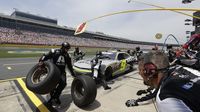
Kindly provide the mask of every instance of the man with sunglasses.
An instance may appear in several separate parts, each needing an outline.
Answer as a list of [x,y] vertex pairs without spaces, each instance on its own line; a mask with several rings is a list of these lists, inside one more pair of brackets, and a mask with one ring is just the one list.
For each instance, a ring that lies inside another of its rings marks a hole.
[[152,51],[144,55],[143,60],[143,64],[138,65],[140,66],[138,67],[143,69],[139,73],[142,77],[145,84],[156,89],[155,92],[157,89],[156,96],[156,101],[159,112],[192,112],[190,111],[199,112],[200,110],[200,106],[199,108],[200,102],[200,72],[190,68],[180,66],[176,66],[170,67],[169,64],[168,57],[163,52],[159,51]]
[[47,60],[49,60],[56,65],[59,69],[61,73],[61,77],[59,82],[56,88],[50,92],[50,97],[51,95],[50,101],[49,99],[48,104],[53,105],[51,104],[56,105],[60,105],[61,103],[60,99],[59,98],[62,92],[66,85],[66,74],[65,69],[67,64],[69,70],[71,73],[71,75],[75,77],[75,75],[73,71],[72,62],[70,55],[69,56],[68,51],[70,48],[70,44],[68,42],[64,42],[63,44],[62,42],[62,45],[60,49],[51,49],[48,54],[45,54],[40,58],[39,63],[40,66],[43,66],[44,63],[43,62]]

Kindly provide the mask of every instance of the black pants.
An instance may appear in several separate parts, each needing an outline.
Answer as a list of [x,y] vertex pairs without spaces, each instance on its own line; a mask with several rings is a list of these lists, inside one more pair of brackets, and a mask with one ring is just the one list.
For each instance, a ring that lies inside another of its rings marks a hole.
[[98,77],[100,80],[101,85],[105,88],[109,86],[108,85],[106,81],[106,76],[102,74],[99,74]]
[[61,73],[61,77],[58,84],[56,88],[50,92],[51,98],[52,99],[58,99],[60,96],[62,92],[66,86],[67,85],[66,82],[66,73]]

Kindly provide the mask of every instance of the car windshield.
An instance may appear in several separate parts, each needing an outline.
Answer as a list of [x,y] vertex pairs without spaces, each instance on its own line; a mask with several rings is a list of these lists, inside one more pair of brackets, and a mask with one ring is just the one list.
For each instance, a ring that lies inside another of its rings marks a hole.
[[111,52],[102,52],[102,56],[105,56],[111,58],[109,59],[115,60],[116,54],[117,53]]

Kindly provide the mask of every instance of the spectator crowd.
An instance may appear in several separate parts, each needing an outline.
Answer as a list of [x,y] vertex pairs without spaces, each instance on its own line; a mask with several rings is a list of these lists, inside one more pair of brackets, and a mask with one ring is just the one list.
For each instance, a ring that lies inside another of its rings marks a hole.
[[[0,43],[9,44],[23,44],[42,45],[59,45],[63,42],[69,42],[72,46],[76,46],[95,47],[99,47],[118,48],[134,48],[139,45],[126,43],[112,41],[104,40],[100,39],[86,38],[71,36],[65,35],[61,35],[46,33],[29,31],[12,29],[3,27],[0,27]],[[149,47],[147,46],[143,45],[145,46],[143,47]]]

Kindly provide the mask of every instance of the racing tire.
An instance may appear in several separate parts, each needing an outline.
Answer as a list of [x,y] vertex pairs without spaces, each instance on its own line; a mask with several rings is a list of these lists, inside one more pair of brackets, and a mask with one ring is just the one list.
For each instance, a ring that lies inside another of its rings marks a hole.
[[108,67],[105,72],[106,81],[107,80],[109,80],[113,78],[112,73],[113,75],[113,71],[111,67]]
[[93,78],[89,76],[85,75],[80,75],[76,77],[75,77],[72,83],[71,90],[71,95],[75,105],[81,108],[85,107],[89,105],[95,101],[97,93],[97,89],[96,84]]
[[59,69],[52,63],[48,61],[44,62],[44,64],[42,68],[37,64],[29,71],[26,77],[25,84],[26,82],[26,87],[33,92],[39,94],[46,94],[48,93],[56,87],[60,79],[61,74]]

